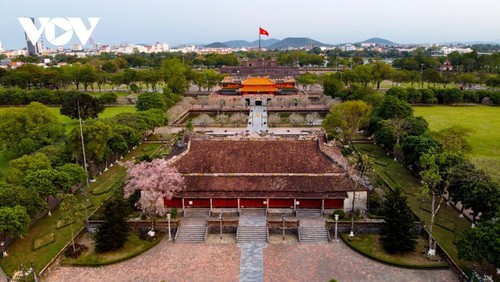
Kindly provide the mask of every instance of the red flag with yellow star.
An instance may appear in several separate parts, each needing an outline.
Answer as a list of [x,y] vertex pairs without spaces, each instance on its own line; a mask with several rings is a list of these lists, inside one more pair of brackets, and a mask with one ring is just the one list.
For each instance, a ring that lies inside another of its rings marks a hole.
[[268,31],[264,29],[259,27],[259,35],[262,35],[269,36],[269,35]]

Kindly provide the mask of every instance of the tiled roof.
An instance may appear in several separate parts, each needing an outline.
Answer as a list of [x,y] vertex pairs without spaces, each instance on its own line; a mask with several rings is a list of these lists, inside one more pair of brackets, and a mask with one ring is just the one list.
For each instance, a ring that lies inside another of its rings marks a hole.
[[[345,175],[340,176],[311,176],[307,177],[301,176],[199,176],[185,176],[186,184],[186,190],[180,193],[179,196],[188,197],[240,197],[243,195],[246,197],[262,197],[285,198],[295,197],[298,198],[342,198],[346,197],[345,191],[353,191],[356,184]],[[356,191],[364,191],[367,189],[359,185]]]
[[244,80],[242,84],[243,86],[258,85],[269,85],[273,86],[276,84],[268,77],[250,77],[245,80]]
[[319,150],[317,141],[313,140],[269,140],[265,141],[255,140],[199,140],[193,139],[191,142],[189,152],[175,163],[175,165],[181,173],[343,173],[344,170],[325,157]]

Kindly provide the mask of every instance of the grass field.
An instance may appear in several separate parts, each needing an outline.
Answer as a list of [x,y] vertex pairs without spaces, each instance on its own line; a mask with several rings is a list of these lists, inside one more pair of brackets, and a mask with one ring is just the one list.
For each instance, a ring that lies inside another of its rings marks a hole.
[[[136,112],[135,106],[117,106],[115,107],[106,107],[104,112],[99,115],[99,118],[105,118],[112,117],[120,113],[132,113]],[[70,133],[72,129],[78,125],[78,120],[73,120],[66,116],[60,114],[59,107],[49,107],[50,111],[57,115],[63,124],[64,125],[66,134]],[[15,154],[8,152],[0,152],[0,172],[2,172],[9,168],[9,161],[15,158]],[[4,107],[0,107],[0,113],[10,108]]]
[[468,139],[473,147],[473,151],[471,157],[474,161],[487,170],[492,167],[491,163],[483,164],[484,160],[490,160],[497,164],[495,171],[489,170],[492,175],[495,179],[500,180],[500,174],[498,170],[500,162],[500,107],[475,105],[473,106],[419,106],[413,107],[415,111],[415,116],[423,116],[429,123],[431,130],[438,130],[449,127],[453,125],[461,125],[473,129],[475,132]]
[[[374,168],[392,189],[401,188],[408,198],[408,203],[412,210],[426,223],[430,222],[430,200],[427,199],[422,203],[417,196],[421,185],[410,173],[406,168],[386,155],[382,148],[377,145],[371,144],[356,144],[355,146],[360,152],[365,153],[374,159]],[[459,213],[450,206],[443,204],[435,218],[435,223],[433,227],[433,236],[459,266],[462,270],[469,271],[471,266],[468,262],[458,259],[458,253],[454,242],[457,240],[462,232],[470,227],[471,223],[463,218],[459,218]]]
[[431,261],[421,252],[427,247],[427,240],[420,236],[417,237],[418,241],[415,251],[402,254],[400,253],[390,254],[385,251],[379,241],[380,236],[377,234],[360,234],[356,235],[357,239],[353,240],[350,240],[347,234],[341,234],[342,239],[351,247],[365,255],[381,262],[402,267],[415,268],[448,268],[448,265],[442,261]]

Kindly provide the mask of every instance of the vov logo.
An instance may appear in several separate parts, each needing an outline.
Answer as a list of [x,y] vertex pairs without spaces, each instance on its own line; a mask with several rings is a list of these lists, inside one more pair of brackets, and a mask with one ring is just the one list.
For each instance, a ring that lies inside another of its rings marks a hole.
[[[73,32],[76,34],[82,45],[85,45],[90,37],[100,19],[101,18],[93,17],[87,18],[91,26],[87,29],[80,18],[72,17],[64,18],[58,17],[54,18],[44,17],[37,18],[41,25],[38,29],[32,19],[28,17],[19,17],[18,19],[30,41],[34,44],[40,39],[41,34],[45,31],[45,37],[47,41],[56,46],[66,45],[73,37]],[[56,26],[65,32],[56,38]]]

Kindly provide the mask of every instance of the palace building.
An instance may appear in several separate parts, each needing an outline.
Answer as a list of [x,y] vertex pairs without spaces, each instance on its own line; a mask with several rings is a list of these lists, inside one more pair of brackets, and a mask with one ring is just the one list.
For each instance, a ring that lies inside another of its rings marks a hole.
[[355,183],[359,179],[348,165],[338,148],[324,144],[322,138],[284,138],[237,139],[197,137],[190,141],[185,152],[168,160],[186,179],[186,189],[178,194],[171,200],[165,200],[165,206],[185,209],[194,208],[227,209],[240,212],[244,208],[263,208],[270,212],[286,209],[296,211],[300,209],[316,209],[328,214],[336,209],[351,210],[353,197],[355,197],[355,208],[365,209],[368,189],[364,184]]
[[278,66],[276,60],[257,59],[253,60],[244,60],[242,66],[224,66],[220,68],[220,73],[229,75],[236,78],[245,78],[249,76],[268,76],[272,78],[277,78],[289,76],[294,77],[300,75],[299,67],[295,66]]
[[280,79],[271,79],[268,77],[249,77],[243,81],[229,77],[225,77],[221,83],[221,89],[216,92],[217,94],[224,95],[240,95],[244,96],[267,95],[294,95],[298,93],[298,89],[296,88],[295,81],[292,77],[287,77]]

